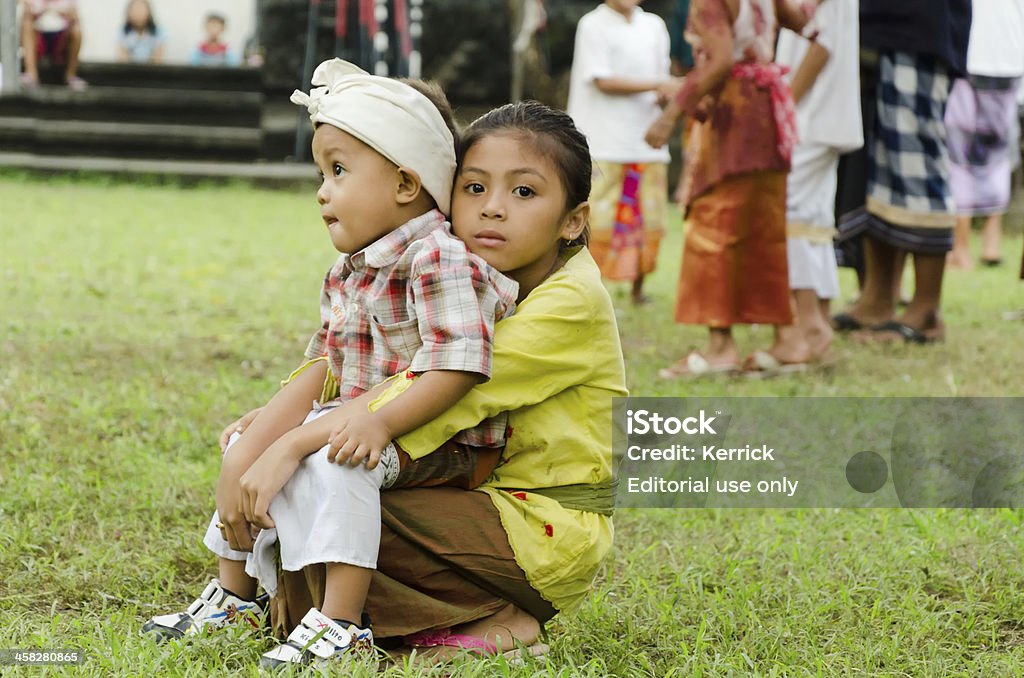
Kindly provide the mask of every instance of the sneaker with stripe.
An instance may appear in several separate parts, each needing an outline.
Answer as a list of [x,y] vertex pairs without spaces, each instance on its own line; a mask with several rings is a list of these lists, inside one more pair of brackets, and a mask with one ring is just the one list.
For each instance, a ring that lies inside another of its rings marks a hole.
[[361,621],[367,628],[361,628],[353,624],[344,627],[315,608],[311,608],[288,637],[286,642],[262,655],[260,664],[263,668],[276,669],[292,664],[306,665],[321,668],[352,656],[353,652],[371,651],[373,647],[373,635],[366,617]]
[[142,634],[151,636],[158,642],[162,642],[211,632],[224,626],[242,621],[249,623],[255,628],[259,628],[262,624],[269,596],[263,595],[252,601],[244,600],[226,591],[221,585],[218,579],[213,578],[200,595],[184,612],[155,616],[142,627]]

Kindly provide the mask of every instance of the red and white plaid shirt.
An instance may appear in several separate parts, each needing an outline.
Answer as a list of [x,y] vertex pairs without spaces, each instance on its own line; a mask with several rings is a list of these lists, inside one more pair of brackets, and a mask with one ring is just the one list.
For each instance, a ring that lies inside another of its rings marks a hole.
[[[306,349],[307,360],[326,355],[344,401],[355,398],[392,375],[407,370],[417,373],[434,370],[449,370],[471,372],[490,377],[495,322],[513,313],[519,285],[470,252],[462,241],[452,235],[443,215],[435,210],[414,219],[352,255],[342,254],[327,274],[322,289],[320,307],[322,325]],[[503,414],[460,434],[459,440],[470,445],[492,447],[504,444],[507,419]]]

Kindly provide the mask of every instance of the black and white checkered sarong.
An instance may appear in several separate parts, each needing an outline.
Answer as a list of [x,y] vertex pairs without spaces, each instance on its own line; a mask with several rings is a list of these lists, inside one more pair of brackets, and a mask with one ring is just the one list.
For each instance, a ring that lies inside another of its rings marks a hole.
[[866,187],[866,206],[843,215],[839,225],[841,241],[866,233],[895,247],[924,254],[939,254],[951,250],[955,206],[951,192],[949,161],[943,117],[950,87],[950,79],[945,66],[931,57],[900,52],[883,51],[878,54],[878,68],[874,110],[865,111]]

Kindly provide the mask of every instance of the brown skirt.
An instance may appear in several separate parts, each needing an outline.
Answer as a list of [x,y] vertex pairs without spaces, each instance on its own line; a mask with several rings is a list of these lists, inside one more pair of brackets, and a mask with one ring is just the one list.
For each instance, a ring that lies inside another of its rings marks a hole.
[[789,296],[786,233],[786,171],[760,171],[726,178],[691,203],[689,207],[675,318],[677,322],[724,329],[736,324],[768,324],[787,325],[793,322]]
[[[544,623],[556,615],[556,609],[528,584],[525,573],[517,564],[496,508],[486,493],[446,487],[433,487],[382,491],[382,533],[377,569],[374,573],[366,605],[376,638],[398,637],[427,630],[446,628],[488,617],[511,602]],[[310,608],[323,606],[325,566],[312,565],[299,572],[281,572],[278,594],[271,606],[273,630],[280,636],[288,635]]]

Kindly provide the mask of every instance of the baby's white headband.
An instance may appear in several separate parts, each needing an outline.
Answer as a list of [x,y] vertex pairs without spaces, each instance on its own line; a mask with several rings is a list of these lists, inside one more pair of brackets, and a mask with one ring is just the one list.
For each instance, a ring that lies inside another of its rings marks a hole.
[[321,63],[315,70],[311,82],[314,87],[309,94],[295,89],[290,101],[307,107],[312,124],[324,123],[332,125],[354,136],[400,167],[408,168],[417,174],[423,186],[444,213],[449,214],[456,162],[453,136],[435,105],[421,93],[407,85],[392,79],[370,75],[355,65],[338,58]]

